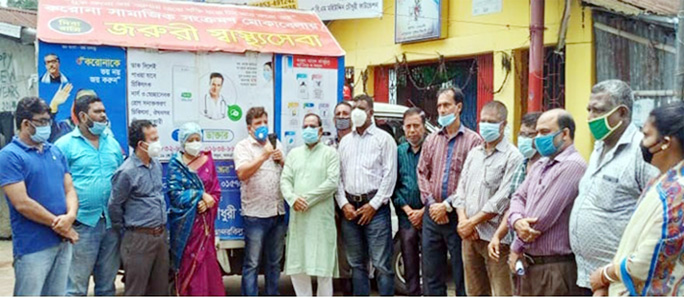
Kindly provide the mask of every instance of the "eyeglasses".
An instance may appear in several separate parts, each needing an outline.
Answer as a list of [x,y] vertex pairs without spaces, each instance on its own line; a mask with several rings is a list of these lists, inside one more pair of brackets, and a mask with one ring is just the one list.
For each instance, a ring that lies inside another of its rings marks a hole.
[[30,122],[38,124],[33,126],[48,126],[52,124],[52,119],[31,119]]
[[303,129],[310,128],[319,128],[319,126],[311,125],[303,125],[302,127]]

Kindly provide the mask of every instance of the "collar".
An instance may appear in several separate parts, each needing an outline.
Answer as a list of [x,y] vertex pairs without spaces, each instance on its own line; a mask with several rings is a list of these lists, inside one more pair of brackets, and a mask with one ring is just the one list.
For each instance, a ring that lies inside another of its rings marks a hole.
[[404,143],[406,146],[405,150],[409,153],[415,155],[419,154],[421,153],[423,144],[425,140],[423,140],[423,141],[419,147],[418,151],[416,152],[413,151],[413,147],[412,146],[408,141],[404,142]]
[[360,135],[355,127],[352,132],[353,133],[357,135],[364,136],[365,134],[374,135],[376,130],[377,129],[378,129],[376,125],[372,122],[371,121],[371,125],[365,130],[363,135]]
[[303,144],[305,145],[307,150],[312,152],[318,149],[321,144],[321,140],[323,139],[319,140],[313,148],[310,148],[307,144]]
[[250,134],[248,135],[250,136],[248,136],[250,144],[262,146],[265,145],[259,142]]
[[[135,153],[135,151],[133,151],[130,155],[130,157],[134,163],[135,166],[138,167],[147,167],[138,157]],[[149,166],[149,168],[152,168],[154,165],[154,160],[151,158]]]
[[[18,136],[13,136],[12,140],[12,144],[13,143],[21,148],[25,151],[36,150],[38,150],[38,148],[34,146],[30,146],[22,141],[21,140]],[[49,150],[52,146],[53,145],[48,142],[44,142],[43,145],[43,151]]]
[[[494,151],[506,152],[511,149],[510,148],[508,141],[506,137],[505,137],[495,146]],[[478,149],[482,151],[486,151],[485,143],[484,143],[480,145],[479,144]]]
[[[463,122],[461,122],[459,129],[454,137],[455,137],[466,132],[466,128],[463,124]],[[441,128],[438,133],[441,135],[443,135],[448,138],[449,136],[446,127]]]
[[[639,131],[635,125],[631,123],[630,123],[628,127],[627,127],[619,139],[615,147],[616,148],[618,148],[624,145],[628,145],[633,143],[633,139],[634,137]],[[600,153],[603,149],[605,145],[604,141],[597,141],[595,144],[595,150]],[[639,143],[636,144],[639,145]]]
[[569,158],[575,153],[577,153],[577,151],[573,143],[572,145],[568,147],[553,159],[555,161],[559,162],[563,162],[567,160]]

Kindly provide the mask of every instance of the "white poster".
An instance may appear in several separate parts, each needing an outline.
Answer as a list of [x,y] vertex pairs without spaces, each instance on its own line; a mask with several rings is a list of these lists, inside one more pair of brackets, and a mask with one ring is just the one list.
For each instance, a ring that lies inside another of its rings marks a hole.
[[502,11],[502,0],[472,0],[472,15],[475,16],[490,14],[499,13]]
[[400,43],[427,40],[440,38],[442,34],[441,30],[442,26],[441,22],[442,0],[396,0],[395,5],[395,43]]
[[333,112],[338,99],[338,58],[332,57],[288,56],[282,56],[282,85],[281,110],[282,114],[281,140],[285,146],[286,151],[303,144],[301,133],[304,116],[309,113],[317,114],[321,118],[326,138],[335,136],[336,132],[333,121]]
[[186,122],[197,122],[204,130],[204,149],[212,151],[215,159],[231,159],[235,145],[248,136],[244,115],[251,106],[263,106],[269,114],[269,128],[273,131],[273,86],[272,55],[252,53],[242,54],[214,53],[164,52],[139,49],[128,49],[128,122],[138,119],[148,119],[157,125],[163,147],[162,160],[167,160],[180,149],[180,144],[177,140],[177,129]]
[[380,18],[383,14],[383,0],[207,0],[204,2],[213,3],[217,3],[238,4],[282,8],[289,8],[295,6],[301,10],[311,10],[317,13],[321,20],[359,19],[366,18]]

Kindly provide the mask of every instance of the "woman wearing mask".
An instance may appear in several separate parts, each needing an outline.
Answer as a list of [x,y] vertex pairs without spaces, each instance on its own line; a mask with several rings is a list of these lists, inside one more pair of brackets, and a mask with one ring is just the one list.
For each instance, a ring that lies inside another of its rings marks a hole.
[[684,103],[678,103],[658,108],[652,111],[643,129],[642,152],[645,160],[658,168],[662,174],[651,182],[640,198],[640,202],[625,230],[616,254],[611,264],[596,270],[591,276],[590,281],[595,295],[619,295],[684,296],[684,256]]
[[182,149],[170,159],[168,169],[168,187],[167,191],[170,201],[169,218],[171,234],[171,261],[176,274],[176,290],[178,295],[204,296],[209,295],[225,295],[220,269],[218,265],[216,251],[214,247],[215,229],[214,223],[217,215],[217,209],[221,193],[218,179],[211,152],[201,150],[202,129],[197,123],[186,123],[180,129],[178,134]]

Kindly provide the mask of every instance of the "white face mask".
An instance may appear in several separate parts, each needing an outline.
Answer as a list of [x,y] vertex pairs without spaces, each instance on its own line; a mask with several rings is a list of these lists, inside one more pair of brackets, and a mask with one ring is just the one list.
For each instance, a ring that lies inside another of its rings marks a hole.
[[365,124],[367,119],[367,115],[366,111],[357,108],[353,110],[352,109],[351,118],[353,127],[357,128],[361,127]]
[[195,142],[187,142],[185,145],[185,152],[192,156],[198,156],[201,151],[202,147],[202,142],[198,141],[193,141]]
[[162,150],[162,146],[160,142],[158,141],[154,141],[156,142],[148,143],[147,153],[150,158],[155,158],[159,156],[161,154]]

